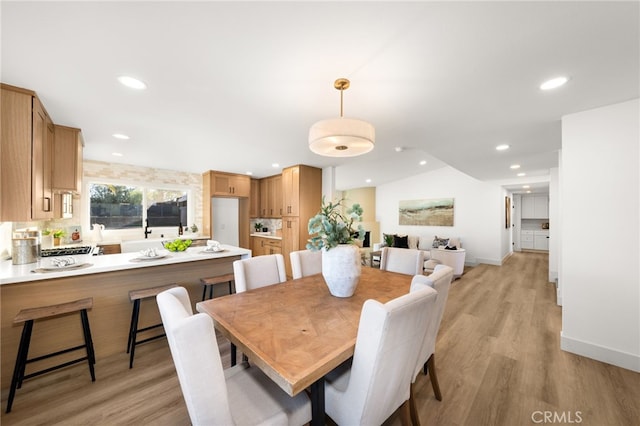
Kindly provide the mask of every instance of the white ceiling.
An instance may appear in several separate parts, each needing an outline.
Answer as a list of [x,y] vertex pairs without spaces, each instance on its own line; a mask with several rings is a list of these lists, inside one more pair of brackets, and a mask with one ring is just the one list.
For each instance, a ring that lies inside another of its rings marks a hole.
[[[37,91],[55,123],[81,128],[86,141],[84,158],[199,173],[210,169],[267,176],[280,172],[270,164],[290,165],[302,163],[322,167],[336,165],[336,189],[373,186],[448,165],[478,179],[518,190],[526,183],[547,190],[549,169],[557,166],[562,116],[639,97],[639,2],[577,2],[325,2],[159,2],[1,2],[1,81]],[[362,157],[340,160],[313,155],[307,148],[308,129],[317,120],[338,117],[340,97],[332,82],[339,77],[350,78],[352,87],[344,93],[345,116],[367,120],[376,127],[376,148]],[[145,80],[149,89],[138,93],[120,85],[115,79],[124,73]],[[548,93],[537,88],[544,80],[560,75],[570,76],[568,85]],[[509,165],[518,163],[527,176],[519,179]],[[512,145],[509,151],[499,153],[493,148],[502,142]],[[115,140],[112,133],[129,134],[130,141]],[[417,163],[426,158],[426,167]]]

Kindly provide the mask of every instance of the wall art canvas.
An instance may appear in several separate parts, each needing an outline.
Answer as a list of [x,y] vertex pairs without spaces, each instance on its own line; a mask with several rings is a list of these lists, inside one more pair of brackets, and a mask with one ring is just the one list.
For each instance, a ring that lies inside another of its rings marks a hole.
[[454,198],[441,198],[439,199],[413,200],[404,200],[399,202],[399,225],[405,225],[434,226],[454,226]]

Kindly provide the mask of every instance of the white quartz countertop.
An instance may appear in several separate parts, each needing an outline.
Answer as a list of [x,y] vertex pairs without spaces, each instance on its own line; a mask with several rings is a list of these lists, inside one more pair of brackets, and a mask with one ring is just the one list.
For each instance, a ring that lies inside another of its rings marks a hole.
[[96,256],[86,255],[79,255],[71,256],[76,260],[76,264],[91,264],[89,266],[73,269],[64,269],[47,272],[33,272],[37,269],[51,267],[53,257],[41,258],[38,262],[20,265],[13,265],[11,260],[0,261],[0,285],[51,279],[56,278],[110,272],[119,270],[134,269],[164,265],[199,261],[203,260],[236,256],[243,258],[251,258],[251,251],[246,249],[227,245],[221,245],[223,251],[217,252],[205,252],[203,247],[191,247],[183,252],[163,252],[166,256],[151,260],[140,260],[142,254],[138,252]]
[[252,237],[257,237],[273,239],[278,240],[282,240],[282,237],[280,236],[273,235],[270,233],[253,233],[249,235]]

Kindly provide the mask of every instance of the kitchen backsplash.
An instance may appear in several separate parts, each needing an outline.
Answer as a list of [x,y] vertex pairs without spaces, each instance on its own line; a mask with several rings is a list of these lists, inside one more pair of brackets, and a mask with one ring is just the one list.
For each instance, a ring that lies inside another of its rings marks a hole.
[[251,219],[250,224],[250,232],[255,232],[255,223],[261,223],[263,228],[267,228],[268,232],[274,232],[282,229],[282,219],[266,218],[257,218],[255,219]]

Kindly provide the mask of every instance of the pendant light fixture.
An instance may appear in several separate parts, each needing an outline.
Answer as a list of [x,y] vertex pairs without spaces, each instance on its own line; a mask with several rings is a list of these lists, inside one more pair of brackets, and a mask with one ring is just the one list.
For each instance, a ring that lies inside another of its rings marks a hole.
[[332,157],[351,157],[361,155],[371,151],[374,147],[375,139],[375,130],[372,124],[365,121],[343,117],[343,92],[350,87],[350,81],[345,78],[335,80],[334,87],[340,91],[340,117],[332,119],[322,120],[317,122],[310,128],[309,135],[309,147],[312,152],[320,155]]

